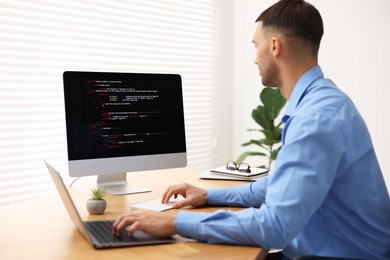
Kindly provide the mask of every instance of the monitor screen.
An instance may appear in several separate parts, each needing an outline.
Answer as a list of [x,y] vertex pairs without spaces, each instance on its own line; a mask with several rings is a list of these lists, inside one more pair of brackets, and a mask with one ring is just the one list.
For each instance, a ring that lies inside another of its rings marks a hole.
[[67,138],[69,175],[73,176],[98,175],[106,180],[116,182],[116,174],[122,174],[126,172],[179,167],[186,166],[186,147],[181,79],[180,75],[174,74],[119,73],[107,72],[82,72],[68,71],[63,73]]

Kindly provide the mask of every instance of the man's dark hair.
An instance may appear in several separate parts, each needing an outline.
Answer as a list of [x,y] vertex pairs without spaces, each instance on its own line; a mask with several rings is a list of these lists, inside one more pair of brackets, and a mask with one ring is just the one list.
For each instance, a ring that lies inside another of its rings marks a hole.
[[257,18],[256,22],[262,22],[264,27],[268,27],[276,30],[290,37],[296,37],[304,41],[311,46],[313,53],[317,54],[319,49],[321,39],[324,31],[323,26],[323,22],[320,14],[314,6],[302,0],[280,0],[280,1],[268,8]]

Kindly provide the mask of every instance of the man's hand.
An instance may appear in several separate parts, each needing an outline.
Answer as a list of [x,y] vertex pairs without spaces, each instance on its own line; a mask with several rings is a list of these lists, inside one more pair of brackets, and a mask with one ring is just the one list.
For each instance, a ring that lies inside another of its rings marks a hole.
[[123,214],[114,222],[113,227],[113,234],[118,237],[122,231],[128,226],[128,234],[131,235],[139,230],[151,235],[156,236],[164,237],[171,236],[176,234],[176,214],[139,209],[140,210],[134,210],[128,213]]
[[[118,236],[127,226],[129,235],[133,234],[139,230],[154,236],[171,236],[176,234],[176,215],[168,212],[158,212],[140,209],[123,214],[117,219],[113,225],[113,235]],[[168,203],[170,199],[173,195],[175,199],[179,195],[183,196],[185,199],[177,202],[172,206],[175,208],[179,208],[189,206],[199,207],[207,204],[207,191],[186,183],[172,186],[167,188],[162,197],[162,203]]]
[[161,202],[165,204],[169,202],[170,199],[173,195],[175,199],[179,195],[183,196],[185,199],[176,202],[173,206],[173,208],[181,208],[187,206],[191,206],[198,207],[206,205],[208,200],[207,195],[207,191],[203,189],[194,186],[186,183],[181,184],[168,187],[167,189],[163,194]]

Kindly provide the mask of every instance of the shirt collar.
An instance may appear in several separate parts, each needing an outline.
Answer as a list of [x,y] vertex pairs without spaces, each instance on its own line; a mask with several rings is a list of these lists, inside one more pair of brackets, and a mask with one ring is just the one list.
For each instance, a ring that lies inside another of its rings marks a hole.
[[304,93],[309,86],[315,81],[318,79],[323,77],[324,75],[320,67],[316,66],[311,69],[304,73],[304,74],[298,81],[294,88],[289,101],[288,104],[287,108],[284,115],[282,119],[283,122],[286,123],[287,119],[292,115],[299,103],[302,98]]

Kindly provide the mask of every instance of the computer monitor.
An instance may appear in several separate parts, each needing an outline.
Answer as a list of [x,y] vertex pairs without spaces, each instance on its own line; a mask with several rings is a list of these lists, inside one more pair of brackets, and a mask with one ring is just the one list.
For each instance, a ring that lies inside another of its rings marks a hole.
[[98,184],[111,194],[124,194],[146,192],[151,189],[134,187],[127,182],[127,172],[182,167],[186,166],[187,162],[181,76],[176,74],[119,73],[109,72],[89,72],[67,71],[63,75],[68,159],[69,174],[73,177],[93,175],[98,175]]

